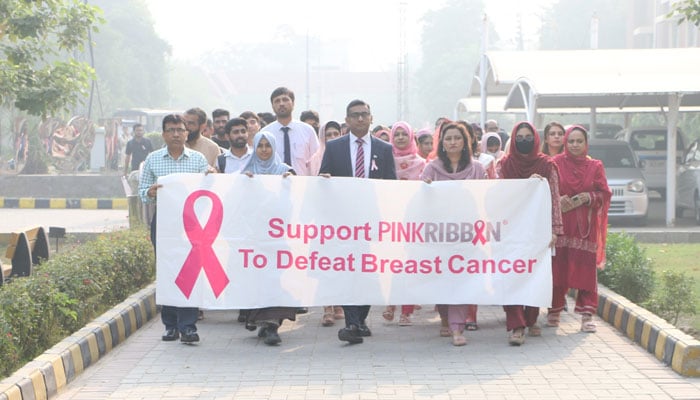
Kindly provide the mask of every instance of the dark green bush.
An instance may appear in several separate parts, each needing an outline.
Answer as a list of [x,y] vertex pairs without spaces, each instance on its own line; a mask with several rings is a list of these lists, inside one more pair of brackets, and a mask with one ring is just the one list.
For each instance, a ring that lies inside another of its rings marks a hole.
[[599,272],[598,277],[599,282],[635,303],[640,304],[648,300],[653,292],[655,283],[651,259],[647,258],[644,250],[637,243],[634,237],[623,232],[621,233],[611,233],[607,235],[606,255],[607,259],[605,269]]
[[645,305],[649,310],[676,326],[681,315],[695,315],[697,311],[697,302],[695,294],[693,292],[694,282],[694,278],[683,272],[676,272],[665,270],[662,273],[660,284],[649,301]]
[[9,374],[27,361],[32,359],[128,296],[153,281],[155,270],[153,250],[144,228],[104,234],[93,240],[60,254],[38,266],[30,277],[15,279],[0,288],[0,378]]

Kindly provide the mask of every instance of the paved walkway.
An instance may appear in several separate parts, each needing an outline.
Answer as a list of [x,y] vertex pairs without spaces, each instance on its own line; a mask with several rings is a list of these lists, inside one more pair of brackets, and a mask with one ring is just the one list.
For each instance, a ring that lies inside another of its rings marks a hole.
[[321,309],[317,307],[294,322],[286,321],[281,329],[282,345],[270,348],[235,321],[236,311],[206,311],[204,320],[199,323],[200,343],[193,346],[160,341],[162,327],[158,316],[67,386],[57,399],[350,399],[700,399],[700,378],[686,378],[677,374],[598,318],[598,334],[579,333],[580,321],[572,314],[563,314],[560,328],[543,328],[543,337],[527,338],[524,347],[507,346],[504,315],[501,307],[481,307],[479,311],[480,330],[467,333],[468,346],[453,347],[449,338],[438,337],[439,318],[429,305],[415,314],[412,327],[400,327],[395,323],[387,323],[381,318],[380,307],[373,307],[369,324],[374,334],[361,345],[347,345],[336,338],[338,327],[324,328],[319,325]]

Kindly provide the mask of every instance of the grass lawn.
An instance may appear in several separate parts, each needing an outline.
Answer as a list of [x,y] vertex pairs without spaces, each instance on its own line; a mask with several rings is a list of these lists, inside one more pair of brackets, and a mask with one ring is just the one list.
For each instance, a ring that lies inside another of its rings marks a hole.
[[[656,244],[640,243],[640,246],[645,249],[647,257],[652,258],[656,277],[660,276],[661,271],[666,270],[684,272],[695,279],[694,291],[696,299],[700,299],[700,244]],[[700,308],[697,315],[690,317],[690,320],[684,321],[686,326],[692,326],[696,331],[700,331]]]

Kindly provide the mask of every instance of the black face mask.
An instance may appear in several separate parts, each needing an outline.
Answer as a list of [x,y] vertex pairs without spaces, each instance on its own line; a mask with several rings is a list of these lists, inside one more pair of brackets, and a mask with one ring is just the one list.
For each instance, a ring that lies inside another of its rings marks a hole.
[[516,144],[516,148],[520,153],[524,154],[528,154],[533,150],[534,146],[534,140],[532,141],[521,141],[523,142],[516,141],[515,146]]

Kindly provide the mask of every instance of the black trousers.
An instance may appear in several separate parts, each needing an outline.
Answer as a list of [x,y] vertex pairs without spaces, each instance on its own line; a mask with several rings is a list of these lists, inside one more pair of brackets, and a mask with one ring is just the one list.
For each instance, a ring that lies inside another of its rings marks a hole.
[[364,324],[370,310],[370,305],[356,306],[352,306],[342,306],[344,311],[346,327],[350,327],[352,325],[359,326]]
[[[199,309],[192,307],[179,307],[164,305],[161,306],[161,319],[167,330],[177,328],[181,332],[188,332],[197,331],[196,325]],[[150,227],[151,228],[150,235],[155,252],[156,246],[156,223],[157,217],[155,212]]]

